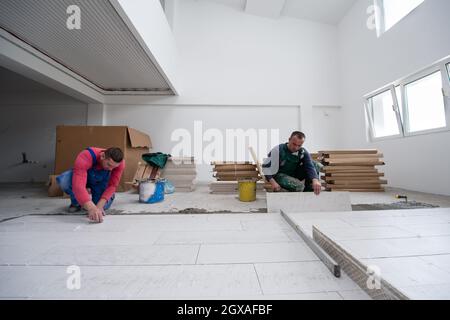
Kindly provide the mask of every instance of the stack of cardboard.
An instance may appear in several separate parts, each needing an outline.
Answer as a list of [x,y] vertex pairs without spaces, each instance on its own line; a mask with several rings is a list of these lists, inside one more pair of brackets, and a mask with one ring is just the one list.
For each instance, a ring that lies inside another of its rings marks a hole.
[[118,147],[122,149],[126,165],[119,184],[116,191],[122,192],[131,189],[132,185],[126,183],[132,181],[138,167],[138,164],[141,160],[142,154],[148,153],[152,146],[150,138],[147,134],[126,126],[56,126],[56,139],[55,168],[54,175],[58,175],[67,170],[71,169],[78,154],[88,147],[97,147],[101,148]]
[[375,167],[386,164],[381,160],[384,156],[375,149],[366,149],[364,150],[348,150],[320,151],[318,156],[322,158],[324,176],[322,176],[323,184],[327,191],[341,191],[364,192],[384,192],[382,185],[388,184],[386,180],[380,179],[385,175]]
[[[212,162],[214,172],[213,176],[217,181],[210,183],[210,193],[219,194],[236,194],[238,191],[238,180],[244,180],[249,179],[260,180],[261,178],[257,170],[257,166],[249,162]],[[257,191],[262,191],[264,184],[262,183],[257,183]]]
[[167,179],[173,184],[175,188],[175,192],[190,192],[195,190],[195,186],[194,182],[197,174],[195,161],[194,157],[172,157],[168,159],[168,160],[164,168],[161,173],[161,177]]

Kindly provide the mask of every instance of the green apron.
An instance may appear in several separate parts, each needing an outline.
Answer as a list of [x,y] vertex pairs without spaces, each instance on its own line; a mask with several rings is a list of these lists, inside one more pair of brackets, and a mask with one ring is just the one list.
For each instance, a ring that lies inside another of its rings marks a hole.
[[293,155],[287,147],[287,145],[283,145],[280,150],[280,167],[277,174],[273,177],[282,188],[292,192],[301,192],[305,190],[305,185],[300,179],[296,178],[297,174],[303,154],[304,150],[303,148],[300,149],[298,155]]

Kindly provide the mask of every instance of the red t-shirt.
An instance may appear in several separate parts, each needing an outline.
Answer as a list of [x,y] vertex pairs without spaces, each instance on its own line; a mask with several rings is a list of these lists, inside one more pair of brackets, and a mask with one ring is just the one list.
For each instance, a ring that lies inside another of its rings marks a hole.
[[[86,189],[87,179],[87,171],[93,167],[93,158],[88,150],[84,150],[76,158],[73,170],[72,185],[72,190],[76,199],[80,205],[84,205],[87,202],[91,201],[91,197]],[[123,160],[118,167],[112,170],[107,187],[101,197],[107,201],[108,201],[115,192],[120,180],[125,167],[125,161]],[[97,162],[95,168],[98,169],[103,169],[100,160],[100,152],[105,151],[106,149],[90,147],[96,156]]]

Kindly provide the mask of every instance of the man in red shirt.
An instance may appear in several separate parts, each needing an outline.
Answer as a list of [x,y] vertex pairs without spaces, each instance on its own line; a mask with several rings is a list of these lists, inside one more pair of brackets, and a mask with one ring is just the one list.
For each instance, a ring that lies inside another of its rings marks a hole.
[[[73,213],[81,210],[81,207],[88,211],[89,220],[99,223],[103,221],[104,211],[109,209],[114,199],[114,194],[119,183],[125,167],[125,163],[122,150],[116,147],[105,149],[93,147],[89,147],[78,155],[75,161],[74,168],[63,173],[56,178],[59,185],[64,192],[70,195],[71,199],[71,203],[68,212]],[[89,187],[91,195],[87,192]]]

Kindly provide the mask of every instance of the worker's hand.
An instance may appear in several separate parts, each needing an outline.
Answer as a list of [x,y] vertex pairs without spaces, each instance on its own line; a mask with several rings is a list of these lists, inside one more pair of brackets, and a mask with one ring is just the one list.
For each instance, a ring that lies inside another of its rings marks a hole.
[[88,212],[89,220],[93,221],[91,222],[95,222],[99,223],[103,222],[103,210],[101,210],[96,207],[89,209]]
[[314,193],[317,195],[319,195],[321,191],[322,186],[321,185],[320,181],[317,179],[313,179],[312,184],[313,190],[314,188]]
[[275,181],[276,180],[272,178],[270,181],[271,184],[274,192],[277,192],[281,190],[281,186]]
[[104,207],[106,203],[106,200],[102,198],[98,201],[98,202],[96,206],[97,206],[98,209],[102,211],[102,215],[105,216],[105,212]]
[[91,221],[99,223],[103,222],[103,211],[98,208],[92,201],[90,201],[86,203],[82,206],[88,211],[88,216]]

